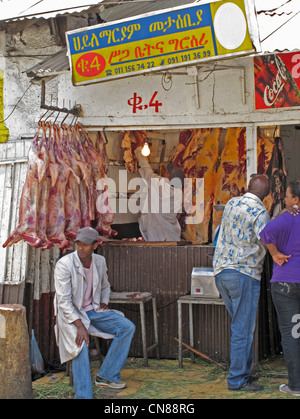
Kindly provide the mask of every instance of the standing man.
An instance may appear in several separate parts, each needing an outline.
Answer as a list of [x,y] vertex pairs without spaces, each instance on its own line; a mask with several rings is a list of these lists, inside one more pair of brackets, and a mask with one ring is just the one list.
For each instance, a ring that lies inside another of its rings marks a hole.
[[89,399],[93,398],[88,349],[89,343],[89,331],[91,327],[110,335],[113,339],[108,352],[95,380],[96,386],[104,386],[116,389],[124,388],[126,384],[120,380],[120,372],[126,361],[135,329],[134,324],[120,314],[108,308],[110,292],[110,285],[108,281],[105,257],[93,253],[98,245],[99,236],[97,231],[89,226],[79,230],[75,241],[76,251],[63,257],[57,262],[54,273],[56,294],[55,300],[56,316],[56,339],[59,347],[60,357],[62,363],[72,360],[72,367],[76,399]]
[[270,220],[269,215],[262,201],[269,194],[270,186],[268,178],[263,175],[257,175],[250,180],[247,193],[240,197],[232,198],[226,205],[221,223],[219,235],[215,251],[213,263],[216,284],[231,318],[231,361],[227,380],[229,390],[258,391],[264,390],[262,386],[254,383],[250,376],[250,371],[253,360],[253,341],[258,303],[260,294],[260,282],[266,250],[260,240],[259,234]]
[[156,175],[150,165],[147,158],[141,154],[142,147],[138,146],[135,150],[135,154],[138,160],[140,168],[139,172],[141,176],[145,181],[148,189],[142,192],[146,194],[143,204],[139,226],[142,235],[146,241],[181,241],[181,228],[178,220],[178,216],[182,211],[182,189],[184,185],[184,180],[185,176],[183,171],[170,163],[167,168],[170,176],[170,179]]

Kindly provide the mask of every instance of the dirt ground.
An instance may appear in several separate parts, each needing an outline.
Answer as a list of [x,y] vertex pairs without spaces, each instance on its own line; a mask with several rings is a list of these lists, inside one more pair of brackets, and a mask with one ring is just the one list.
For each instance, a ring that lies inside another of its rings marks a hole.
[[[227,389],[227,372],[212,364],[198,358],[192,364],[188,358],[184,360],[183,368],[179,368],[177,360],[149,360],[149,366],[144,368],[142,359],[129,358],[120,378],[127,383],[126,389],[116,390],[104,388],[98,388],[93,385],[95,399],[118,401],[143,399],[154,400],[180,400],[213,399],[286,399],[294,397],[279,392],[279,385],[287,382],[285,365],[281,356],[274,359],[260,362],[257,374],[259,381],[264,387],[264,391],[252,393],[240,391],[232,392]],[[74,397],[74,391],[65,372],[51,373],[33,382],[34,399],[69,399]],[[91,368],[93,383],[99,366],[99,361],[91,361]]]

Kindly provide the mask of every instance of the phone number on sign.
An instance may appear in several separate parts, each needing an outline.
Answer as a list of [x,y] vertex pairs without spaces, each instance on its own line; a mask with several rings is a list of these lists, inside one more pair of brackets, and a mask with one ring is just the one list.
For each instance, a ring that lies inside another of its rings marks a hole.
[[[211,55],[210,50],[202,52],[187,54],[166,59],[162,59],[159,65],[160,66],[178,64],[189,61],[210,57]],[[144,63],[137,63],[135,64],[116,67],[114,70],[114,74],[123,74],[138,71],[155,68],[155,61],[149,61]]]

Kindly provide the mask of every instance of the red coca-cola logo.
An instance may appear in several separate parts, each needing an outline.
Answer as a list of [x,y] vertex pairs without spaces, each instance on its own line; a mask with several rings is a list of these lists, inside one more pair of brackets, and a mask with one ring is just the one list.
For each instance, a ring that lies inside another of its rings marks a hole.
[[272,84],[270,87],[270,85],[266,85],[264,93],[264,102],[266,106],[272,106],[276,101],[279,95],[283,89],[284,85],[287,80],[287,72],[285,66],[279,57],[275,56],[275,63],[274,63],[278,70],[275,79]]

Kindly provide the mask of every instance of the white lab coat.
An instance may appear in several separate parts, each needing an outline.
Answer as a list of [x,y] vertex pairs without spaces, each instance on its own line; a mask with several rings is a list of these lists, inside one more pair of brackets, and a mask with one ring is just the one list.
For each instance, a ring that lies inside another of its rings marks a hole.
[[[142,235],[146,241],[181,241],[181,228],[177,218],[177,214],[182,212],[182,190],[177,190],[172,186],[167,178],[160,177],[154,173],[146,157],[141,154],[141,146],[135,150],[135,154],[138,160],[140,168],[139,170],[141,177],[145,180],[146,184],[142,194],[146,195],[143,201],[139,226]],[[158,208],[167,208],[171,207],[169,212],[158,210]],[[153,178],[157,181],[150,182]],[[157,209],[154,212],[153,208]]]
[[[55,333],[62,363],[66,362],[78,356],[83,345],[79,348],[75,342],[77,333],[77,329],[73,322],[78,319],[80,319],[90,334],[106,338],[112,338],[113,335],[103,333],[91,325],[88,317],[82,307],[83,299],[85,288],[85,275],[83,266],[76,251],[65,256],[58,261],[56,265],[54,274],[56,295],[54,301],[54,309],[56,318]],[[100,303],[108,304],[110,293],[110,285],[108,281],[106,261],[102,255],[92,254],[93,276],[93,305],[96,312],[100,310]]]

